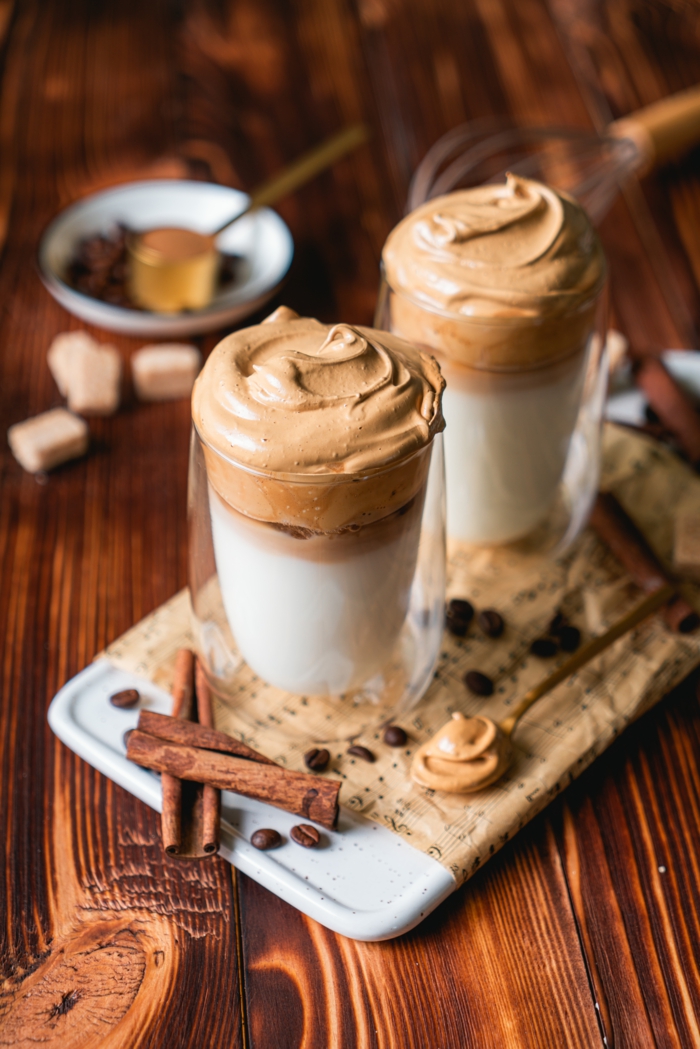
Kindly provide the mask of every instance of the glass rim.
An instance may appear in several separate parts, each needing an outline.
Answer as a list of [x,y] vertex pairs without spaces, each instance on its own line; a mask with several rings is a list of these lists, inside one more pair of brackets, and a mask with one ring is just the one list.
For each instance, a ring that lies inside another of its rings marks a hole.
[[229,465],[250,475],[287,484],[296,484],[302,486],[328,486],[343,484],[352,484],[379,477],[407,464],[432,449],[433,442],[442,433],[442,429],[433,434],[428,443],[401,458],[375,468],[353,473],[335,472],[307,474],[278,472],[253,467],[227,455],[213,445],[202,436],[193,418],[191,421],[192,431],[203,446],[207,448],[221,460]]
[[521,327],[535,328],[543,326],[549,322],[571,317],[583,312],[596,302],[604,291],[608,282],[608,268],[606,259],[600,280],[588,296],[582,300],[573,308],[554,314],[548,318],[527,315],[497,316],[472,315],[450,311],[416,297],[401,289],[395,288],[388,279],[383,258],[380,262],[380,275],[389,292],[401,297],[424,311],[446,319],[453,320],[467,325],[507,329]]

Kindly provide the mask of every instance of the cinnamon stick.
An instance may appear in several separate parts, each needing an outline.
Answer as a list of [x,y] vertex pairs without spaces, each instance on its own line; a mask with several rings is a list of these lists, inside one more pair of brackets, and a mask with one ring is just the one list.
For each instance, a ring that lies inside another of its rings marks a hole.
[[267,803],[330,828],[334,827],[337,819],[340,782],[290,770],[274,765],[265,764],[234,756],[163,741],[136,728],[128,739],[127,757],[141,766],[176,776],[180,779],[197,782],[232,791]]
[[264,764],[274,765],[278,767],[276,763],[259,752],[223,732],[204,727],[202,723],[188,722],[148,710],[142,710],[139,717],[138,729],[162,740],[179,744],[198,747],[202,749],[226,753]]
[[[202,845],[205,852],[209,854],[217,853],[219,849],[220,839],[221,804],[221,790],[204,783],[202,793]],[[197,657],[195,667],[195,687],[197,702],[197,711],[199,724],[206,730],[212,731],[214,726],[211,692],[200,661]]]
[[[597,497],[590,520],[591,525],[602,540],[623,565],[637,585],[648,594],[673,581],[647,542],[643,535],[612,493],[602,491]],[[689,603],[679,594],[660,612],[668,626],[676,632],[687,633],[697,628],[700,623],[700,617]]]
[[[162,797],[161,827],[164,851],[169,855],[177,855],[182,847],[182,785],[180,780],[166,773],[161,777]],[[172,712],[174,718],[188,718],[191,712],[194,683],[194,655],[189,649],[182,649],[177,652],[172,690],[173,701]]]
[[[220,794],[212,788],[206,788],[200,783],[187,781],[183,783],[182,778],[165,770],[161,776],[162,796],[162,808],[161,823],[164,849],[169,856],[179,858],[204,858],[218,852],[220,817]],[[192,650],[182,649],[177,652],[172,692],[173,698],[173,717],[167,720],[179,725],[192,727],[193,723],[188,719],[197,717],[199,703],[195,695],[195,658]],[[211,706],[209,693],[209,718],[211,722]]]
[[678,443],[694,466],[700,465],[700,417],[692,400],[667,370],[659,359],[654,357],[646,357],[639,366],[635,375],[636,383],[645,394],[649,403],[665,428],[674,436]]

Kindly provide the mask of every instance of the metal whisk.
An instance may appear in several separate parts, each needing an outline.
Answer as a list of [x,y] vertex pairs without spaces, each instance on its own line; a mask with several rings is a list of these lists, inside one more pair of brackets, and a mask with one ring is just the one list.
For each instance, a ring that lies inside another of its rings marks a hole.
[[569,128],[549,127],[519,127],[504,119],[487,119],[470,122],[452,129],[433,145],[417,168],[409,190],[407,212],[430,199],[460,187],[503,181],[506,171],[537,179],[569,193],[581,202],[595,222],[600,221],[612,203],[621,183],[636,171],[642,173],[684,152],[700,141],[700,89],[699,85],[612,123],[601,136]]

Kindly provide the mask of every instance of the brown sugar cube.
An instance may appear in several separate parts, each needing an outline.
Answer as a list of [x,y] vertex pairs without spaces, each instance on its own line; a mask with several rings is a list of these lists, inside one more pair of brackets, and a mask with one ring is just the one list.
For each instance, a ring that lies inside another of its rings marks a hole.
[[74,348],[71,357],[71,371],[68,388],[68,406],[72,411],[86,415],[111,415],[118,409],[120,397],[121,359],[119,352],[113,346],[96,344],[92,347],[85,346]]
[[184,344],[164,344],[144,347],[133,355],[131,359],[132,376],[137,397],[144,401],[161,401],[189,397],[196,377],[201,367],[201,355],[195,346]]
[[63,408],[56,408],[11,426],[8,431],[8,442],[15,457],[22,467],[29,472],[47,471],[66,461],[84,454],[88,447],[88,427],[84,420],[77,417]]
[[98,345],[95,341],[87,332],[78,330],[58,334],[52,342],[47,355],[48,365],[60,392],[63,397],[67,397],[72,371],[73,353],[93,349]]
[[700,510],[682,510],[676,515],[675,526],[673,561],[675,571],[680,575],[700,581]]

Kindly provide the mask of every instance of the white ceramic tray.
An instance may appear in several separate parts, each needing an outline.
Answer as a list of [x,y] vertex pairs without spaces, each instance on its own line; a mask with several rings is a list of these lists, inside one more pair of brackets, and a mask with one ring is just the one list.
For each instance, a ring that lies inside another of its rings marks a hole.
[[[454,879],[440,864],[379,825],[342,809],[337,832],[323,831],[321,847],[310,851],[291,842],[288,832],[299,819],[268,805],[223,791],[221,847],[220,854],[234,866],[295,907],[327,927],[353,939],[375,941],[395,937],[417,925],[457,887]],[[112,707],[108,696],[124,688],[138,688],[142,698],[140,708],[169,713],[172,697],[148,681],[115,668],[106,660],[98,660],[67,683],[54,698],[48,712],[49,725],[64,744],[95,768],[157,811],[161,809],[160,777],[127,761],[122,736],[137,724],[139,709],[123,710]],[[260,827],[273,827],[283,835],[284,844],[276,850],[261,853],[248,843],[253,832]]]
[[70,312],[83,320],[103,328],[128,334],[155,337],[181,337],[215,330],[243,319],[264,304],[272,295],[289,269],[293,255],[293,243],[290,231],[279,215],[268,207],[246,217],[217,239],[217,246],[223,251],[239,255],[244,261],[244,277],[220,292],[206,309],[178,314],[163,314],[115,306],[78,292],[63,280],[66,267],[79,241],[86,236],[108,232],[117,222],[137,231],[159,226],[182,226],[204,232],[217,228],[244,209],[249,197],[241,191],[211,183],[181,180],[156,179],[117,186],[91,195],[69,206],[54,219],[43,235],[39,249],[39,267],[42,280],[53,297]]

